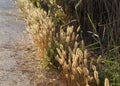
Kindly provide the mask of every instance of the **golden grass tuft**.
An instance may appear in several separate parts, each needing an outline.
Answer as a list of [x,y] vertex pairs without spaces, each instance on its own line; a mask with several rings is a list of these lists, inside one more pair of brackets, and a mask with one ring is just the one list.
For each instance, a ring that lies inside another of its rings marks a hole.
[[[98,66],[94,64],[90,58],[89,59],[89,54],[90,54],[88,50],[86,48],[85,50],[85,45],[83,40],[80,42],[77,41],[77,40],[79,36],[79,35],[75,33],[79,32],[80,28],[79,26],[76,31],[77,32],[73,31],[74,27],[72,26],[68,26],[66,31],[65,32],[62,28],[59,33],[57,33],[55,41],[55,43],[60,43],[60,39],[61,40],[65,43],[61,44],[60,45],[60,46],[56,48],[56,49],[58,53],[55,58],[58,61],[62,68],[61,75],[62,73],[62,78],[64,77],[65,81],[66,79],[67,85],[68,86],[100,86],[99,72],[98,72],[96,67]],[[105,86],[109,86],[109,81],[106,77],[104,84],[105,82]],[[98,59],[102,56],[99,56],[97,60],[100,60]]]
[[[83,40],[81,44],[82,46],[81,50],[79,46],[80,44],[77,40],[79,36],[79,35],[74,33],[73,31],[74,27],[73,26],[69,27],[68,25],[66,32],[61,29],[60,34],[58,38],[63,41],[65,41],[65,45],[61,44],[60,45],[59,49],[58,47],[57,50],[58,53],[55,58],[59,63],[62,67],[62,73],[64,78],[64,75],[67,82],[68,82],[68,86],[99,86],[99,79],[98,72],[95,65],[92,65],[91,68],[93,68],[93,72],[95,73],[91,74],[90,73],[91,71],[89,67],[90,67],[90,64],[88,64],[88,53],[87,48],[86,50],[84,46],[84,42]],[[78,26],[77,33],[80,29]]]
[[26,22],[28,26],[27,27],[27,31],[29,32],[30,36],[33,41],[33,42],[38,48],[38,52],[40,57],[44,57],[45,53],[46,53],[46,49],[50,47],[52,33],[51,30],[52,32],[53,25],[50,18],[46,15],[46,12],[41,9],[38,9],[33,6],[33,4],[28,1],[27,0],[25,4],[25,2],[21,5],[25,5],[21,7],[21,11],[24,12],[24,17]]

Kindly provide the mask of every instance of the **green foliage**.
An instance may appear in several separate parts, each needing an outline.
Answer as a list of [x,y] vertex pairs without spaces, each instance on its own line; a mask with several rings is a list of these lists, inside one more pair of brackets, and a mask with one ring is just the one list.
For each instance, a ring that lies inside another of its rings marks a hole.
[[107,53],[106,54],[104,57],[107,57],[103,60],[104,64],[104,68],[103,69],[106,75],[107,76],[108,76],[110,81],[112,85],[113,86],[119,86],[120,84],[120,61],[119,63],[120,59],[119,57],[120,57],[118,50],[112,50]]
[[58,53],[57,52],[57,48],[60,48],[60,45],[63,44],[64,46],[65,42],[63,41],[58,42],[60,43],[55,43],[54,39],[51,44],[51,46],[47,51],[47,58],[48,56],[50,63],[48,64],[56,69],[60,69],[60,65],[59,64],[55,59],[55,57]]

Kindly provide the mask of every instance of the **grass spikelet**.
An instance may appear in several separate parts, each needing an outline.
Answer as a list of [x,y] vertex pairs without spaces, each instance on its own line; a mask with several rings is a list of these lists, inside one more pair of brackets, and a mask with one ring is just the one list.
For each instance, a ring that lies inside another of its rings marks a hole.
[[105,77],[104,86],[111,86],[109,84],[109,80],[106,78]]

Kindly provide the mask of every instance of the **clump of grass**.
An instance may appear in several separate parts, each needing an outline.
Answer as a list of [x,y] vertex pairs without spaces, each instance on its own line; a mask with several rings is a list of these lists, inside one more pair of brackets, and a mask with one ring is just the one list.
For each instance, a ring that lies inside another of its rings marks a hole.
[[46,52],[46,49],[50,47],[51,43],[52,33],[53,23],[52,23],[50,18],[47,16],[46,12],[41,9],[38,9],[33,6],[33,4],[30,4],[32,3],[26,1],[26,2],[25,6],[23,3],[24,7],[23,5],[21,9],[24,13],[24,17],[26,22],[28,26],[27,27],[27,31],[29,32],[31,39],[32,37],[33,42],[38,48],[39,55],[40,57],[44,57]]
[[[83,57],[83,53],[78,47],[77,49],[74,54],[73,51],[68,52],[70,53],[73,54],[68,57],[66,54],[65,49],[64,51],[62,44],[59,50],[58,48],[57,50],[59,54],[56,56],[56,60],[61,64],[63,71],[62,69],[63,78],[65,75],[65,80],[67,81],[68,85],[69,86],[85,86],[89,85],[91,86],[95,86],[99,85],[99,82],[98,71],[97,71],[95,66],[93,64],[94,75],[90,74],[90,72],[88,68],[89,66],[90,68],[90,64],[88,67],[88,62],[86,61],[88,61],[86,56],[84,56]],[[86,54],[86,50],[84,54],[84,55]]]
[[[61,43],[59,46],[59,47],[56,48],[57,53],[58,52],[55,57],[55,59],[59,62],[61,69],[62,79],[63,77],[65,81],[66,80],[68,86],[100,86],[99,72],[98,72],[96,67],[94,63],[92,61],[89,56],[90,53],[85,48],[84,41],[78,42],[77,40],[79,36],[78,34],[75,34],[75,32],[73,32],[74,27],[71,26],[71,27],[68,26],[66,31],[65,31],[62,29],[61,29],[59,34],[55,34],[57,35],[56,39],[54,39],[56,44],[60,43],[59,41],[61,40],[64,41],[64,44]],[[109,86],[109,82],[105,80],[105,86]],[[76,32],[79,32],[80,28],[79,29],[78,27]]]

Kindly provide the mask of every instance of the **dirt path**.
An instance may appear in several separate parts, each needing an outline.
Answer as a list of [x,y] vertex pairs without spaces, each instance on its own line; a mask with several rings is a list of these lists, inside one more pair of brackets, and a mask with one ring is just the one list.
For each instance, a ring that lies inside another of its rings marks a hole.
[[15,3],[15,0],[0,0],[0,86],[30,86],[30,82],[27,76],[28,76],[28,74],[21,71],[18,66],[19,56],[20,58],[23,54],[24,56],[24,50],[18,50],[18,47],[24,46],[28,44],[28,39],[26,34],[24,33],[23,33],[25,29],[25,25],[24,21],[20,19],[20,15],[18,11],[17,7]]

